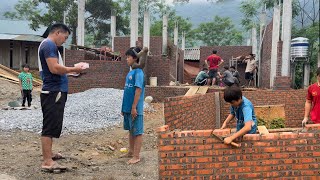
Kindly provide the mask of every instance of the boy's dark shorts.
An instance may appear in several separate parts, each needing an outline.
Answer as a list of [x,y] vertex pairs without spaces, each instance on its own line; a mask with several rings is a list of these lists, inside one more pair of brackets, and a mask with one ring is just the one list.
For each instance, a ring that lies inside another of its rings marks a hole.
[[41,93],[40,97],[43,116],[43,125],[41,137],[42,136],[54,138],[59,138],[61,134],[64,112],[65,105],[67,98],[67,93],[61,92],[49,92],[48,94],[44,93]]
[[216,78],[218,75],[218,69],[210,69],[208,74],[210,79]]
[[124,124],[123,122],[124,128],[124,130],[129,130],[131,134],[135,136],[139,135],[142,135],[144,132],[143,115],[139,115],[134,119],[136,120],[132,121],[132,117],[131,113],[123,113],[124,119]]
[[245,79],[248,80],[253,80],[253,73],[249,72],[246,72],[245,75]]

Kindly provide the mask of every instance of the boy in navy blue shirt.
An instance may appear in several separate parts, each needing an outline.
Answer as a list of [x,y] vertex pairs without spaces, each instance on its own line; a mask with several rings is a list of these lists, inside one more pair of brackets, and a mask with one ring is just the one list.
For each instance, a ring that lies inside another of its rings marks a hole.
[[[126,81],[125,85],[122,105],[122,109],[121,111],[124,117],[124,129],[129,131],[129,142],[130,146],[129,148],[129,152],[122,157],[128,157],[132,158],[126,163],[131,164],[139,163],[140,159],[140,152],[142,144],[143,124],[143,113],[144,91],[144,86],[145,86],[143,69],[138,68],[133,70],[129,71],[126,77]],[[139,48],[130,48],[126,53],[127,63],[131,68],[134,63],[139,63],[139,59],[136,54],[142,50]]]
[[255,134],[257,129],[257,122],[255,114],[253,105],[246,97],[242,96],[242,92],[240,88],[235,86],[227,87],[224,91],[224,100],[229,103],[231,104],[230,111],[230,113],[224,122],[221,128],[222,129],[224,129],[231,120],[235,117],[236,117],[237,123],[237,132],[229,137],[225,138],[224,141],[225,144],[230,144],[233,140],[246,134]]

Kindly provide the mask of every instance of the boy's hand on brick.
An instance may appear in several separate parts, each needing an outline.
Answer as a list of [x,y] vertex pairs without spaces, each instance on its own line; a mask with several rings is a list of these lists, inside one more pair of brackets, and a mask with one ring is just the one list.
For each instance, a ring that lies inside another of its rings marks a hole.
[[137,116],[137,112],[136,108],[132,108],[131,112],[132,118],[133,122]]
[[233,141],[231,137],[226,137],[224,140],[224,142],[225,144],[229,144]]
[[302,122],[302,126],[303,128],[306,124],[308,120],[308,117],[305,117]]

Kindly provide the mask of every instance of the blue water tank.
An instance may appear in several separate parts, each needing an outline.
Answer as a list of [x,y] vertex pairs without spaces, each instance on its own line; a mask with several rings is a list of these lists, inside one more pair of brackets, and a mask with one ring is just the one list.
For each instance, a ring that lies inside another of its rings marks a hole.
[[296,58],[307,58],[308,56],[309,40],[310,39],[302,37],[298,37],[291,40],[291,57]]

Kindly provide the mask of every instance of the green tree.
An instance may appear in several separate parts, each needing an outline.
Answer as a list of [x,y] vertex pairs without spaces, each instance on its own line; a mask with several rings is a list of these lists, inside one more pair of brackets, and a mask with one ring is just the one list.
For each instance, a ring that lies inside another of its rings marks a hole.
[[197,29],[195,31],[197,39],[202,41],[205,44],[209,46],[213,46],[234,45],[240,45],[242,42],[242,36],[241,32],[237,31],[232,21],[229,17],[223,17],[215,16],[213,21],[211,22],[205,23],[201,23]]
[[[30,21],[30,27],[35,30],[39,28],[41,25],[47,27],[54,23],[63,22],[63,12],[66,12],[66,24],[71,28],[72,32],[72,44],[76,44],[77,15],[77,4],[72,0],[20,0],[15,7],[15,12],[6,12],[5,17],[13,19],[21,19]],[[110,0],[87,0],[86,3],[86,18],[85,22],[86,28],[86,36],[88,35],[91,37],[85,39],[91,39],[94,46],[95,45],[105,45],[109,43],[109,40],[111,9],[115,10],[119,14],[123,13],[121,9],[119,4]],[[121,16],[117,16],[117,29],[118,33],[124,33],[128,32],[128,19]],[[92,45],[87,43],[85,45]]]

